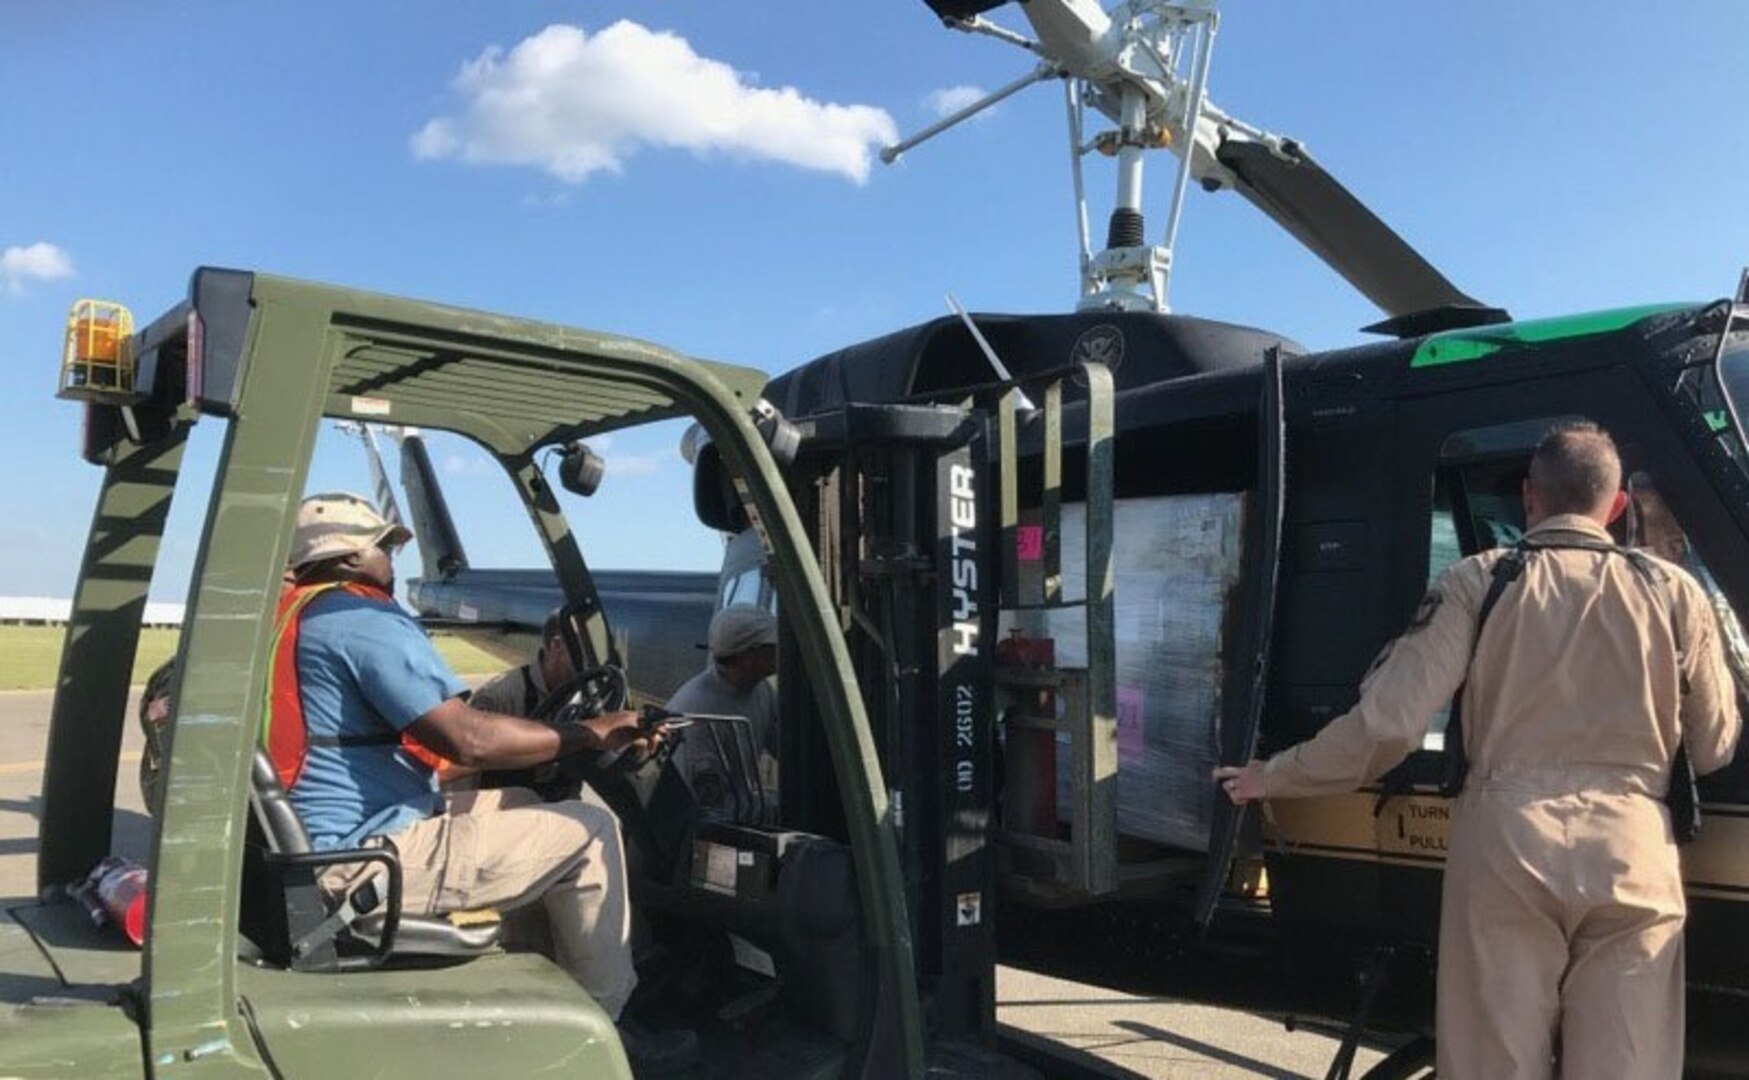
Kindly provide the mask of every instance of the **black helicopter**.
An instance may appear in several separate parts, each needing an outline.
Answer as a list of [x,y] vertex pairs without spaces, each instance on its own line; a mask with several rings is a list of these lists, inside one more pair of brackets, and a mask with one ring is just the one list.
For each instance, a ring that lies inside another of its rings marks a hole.
[[[1374,1075],[1410,1075],[1429,1066],[1434,954],[1448,807],[1436,791],[1444,750],[1438,728],[1384,788],[1246,814],[1213,797],[1205,766],[1286,748],[1346,709],[1371,658],[1407,621],[1430,579],[1455,558],[1515,539],[1524,527],[1517,496],[1536,438],[1555,420],[1585,415],[1612,430],[1623,450],[1633,499],[1620,538],[1688,565],[1712,591],[1740,686],[1749,685],[1749,450],[1736,397],[1749,396],[1749,281],[1718,303],[1627,308],[1524,323],[1456,288],[1298,146],[1226,115],[1206,99],[1213,4],[1129,3],[1116,19],[1090,0],[1029,0],[1032,39],[984,19],[1001,2],[926,0],[950,27],[1007,41],[1035,55],[1031,73],[882,155],[888,159],[1032,83],[1061,81],[1069,102],[1075,161],[1098,150],[1115,157],[1119,191],[1102,250],[1081,234],[1081,298],[1074,314],[948,316],[823,356],[773,379],[764,396],[798,438],[790,479],[841,609],[882,762],[904,814],[901,849],[914,899],[954,894],[953,882],[999,882],[1002,961],[1091,982],[1346,1025],[1333,1075],[1345,1075],[1364,1031],[1417,1035]],[[1173,233],[1189,184],[1235,192],[1263,210],[1381,308],[1377,343],[1317,353],[1270,332],[1166,313]],[[1749,754],[1701,783],[1705,830],[1687,850],[1691,1068],[1740,1075],[1749,1068],[1749,1036],[1735,1020],[1749,995]],[[757,531],[708,446],[693,446],[700,520],[740,537],[722,574],[596,580],[597,601],[630,644],[632,687],[659,701],[690,659],[710,608],[734,597],[759,602]],[[489,631],[529,630],[560,597],[548,578],[506,581],[434,554],[411,595],[427,612]],[[830,834],[837,793],[819,784],[805,692],[783,698],[781,818]],[[932,1021],[944,1026],[991,992],[961,955],[964,919],[935,922],[917,917],[919,971],[938,975]],[[1181,158],[1163,244],[1147,243],[1139,175],[1144,154],[1164,146]],[[1188,622],[1170,617],[1185,566],[1158,564],[1208,535],[1218,525]],[[1196,683],[1201,712],[1159,704],[1184,686],[1147,683],[1162,671]],[[1210,951],[1249,958],[1246,978],[1215,977]],[[1123,607],[1135,587],[1156,607],[1153,631]],[[1137,815],[1146,798],[1182,811],[1164,827]],[[1087,135],[1089,114],[1113,128]],[[1104,596],[1084,584],[1117,578]]]

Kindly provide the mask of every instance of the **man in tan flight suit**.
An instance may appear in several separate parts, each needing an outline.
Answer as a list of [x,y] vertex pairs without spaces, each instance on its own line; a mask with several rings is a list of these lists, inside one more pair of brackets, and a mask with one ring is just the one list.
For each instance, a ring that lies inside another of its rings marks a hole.
[[1471,770],[1453,812],[1444,882],[1438,977],[1438,1072],[1455,1080],[1549,1077],[1558,1053],[1563,1077],[1674,1078],[1682,1073],[1684,996],[1682,938],[1685,903],[1665,793],[1679,740],[1699,774],[1729,763],[1741,725],[1708,597],[1690,575],[1664,560],[1650,560],[1666,580],[1656,584],[1620,554],[1557,545],[1611,543],[1605,527],[1622,509],[1620,460],[1607,432],[1583,422],[1556,427],[1539,442],[1523,491],[1529,542],[1557,547],[1527,553],[1522,576],[1505,588],[1476,641],[1477,617],[1502,549],[1481,553],[1449,567],[1424,599],[1413,621],[1364,678],[1358,704],[1311,739],[1266,761],[1215,773],[1233,802],[1345,792],[1379,778],[1421,745],[1430,717],[1462,688],[1463,740]]

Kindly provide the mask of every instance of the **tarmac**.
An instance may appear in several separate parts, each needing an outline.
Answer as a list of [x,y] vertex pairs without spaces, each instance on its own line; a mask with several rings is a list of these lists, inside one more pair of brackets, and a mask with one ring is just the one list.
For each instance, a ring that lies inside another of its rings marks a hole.
[[[1238,1077],[1294,1078],[1323,1076],[1335,1051],[1336,1039],[1323,1032],[1303,1029],[1289,1033],[1279,1022],[1238,1011],[1123,993],[1004,967],[997,972],[998,1021],[1031,1045],[1047,1040],[1081,1053],[1076,1056],[1097,1061],[1111,1077],[1181,1080]],[[26,898],[34,892],[36,835],[51,693],[47,691],[0,692],[0,898]],[[116,785],[115,844],[116,852],[144,861],[149,845],[151,823],[142,806],[137,779],[141,743],[131,704]],[[1357,1075],[1383,1056],[1364,1046],[1356,1059]]]

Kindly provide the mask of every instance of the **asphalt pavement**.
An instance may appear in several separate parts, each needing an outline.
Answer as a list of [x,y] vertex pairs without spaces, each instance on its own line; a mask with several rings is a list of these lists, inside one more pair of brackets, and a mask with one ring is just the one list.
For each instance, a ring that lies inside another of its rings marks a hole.
[[[1322,1077],[1336,1048],[1335,1039],[1316,1031],[1287,1032],[1280,1023],[1237,1011],[1122,993],[1003,967],[997,974],[998,1019],[1028,1041],[1049,1040],[1074,1049],[1109,1066],[1112,1077],[1144,1077],[1153,1080],[1201,1080],[1232,1077]],[[0,692],[0,898],[29,896],[34,890],[36,833],[51,694],[46,691]],[[136,778],[142,740],[130,716],[117,778],[115,847],[117,852],[144,861],[149,844],[150,819],[144,811]],[[1365,1069],[1382,1056],[1363,1047],[1356,1064]]]

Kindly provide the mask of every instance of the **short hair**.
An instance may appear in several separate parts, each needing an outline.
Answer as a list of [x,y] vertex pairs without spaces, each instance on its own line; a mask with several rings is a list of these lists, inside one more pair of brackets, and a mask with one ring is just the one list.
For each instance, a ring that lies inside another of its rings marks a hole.
[[1548,430],[1538,442],[1530,464],[1530,481],[1540,495],[1544,510],[1550,515],[1592,513],[1619,491],[1621,480],[1621,463],[1615,443],[1607,431],[1592,421],[1576,420],[1557,424]]
[[540,647],[543,651],[556,640],[559,644],[560,656],[575,667],[581,665],[580,652],[586,648],[578,637],[571,613],[573,609],[567,607],[551,610],[543,623]]
[[543,644],[555,638],[563,638],[564,632],[565,610],[560,607],[549,612],[543,624],[541,639]]

